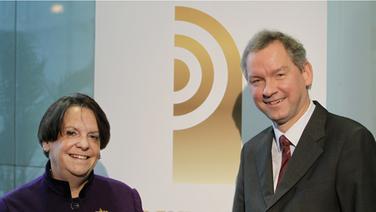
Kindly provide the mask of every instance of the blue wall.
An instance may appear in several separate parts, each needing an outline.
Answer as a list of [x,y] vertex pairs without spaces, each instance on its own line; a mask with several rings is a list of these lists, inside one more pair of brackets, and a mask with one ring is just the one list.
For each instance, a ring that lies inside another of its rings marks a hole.
[[332,111],[338,114],[353,118],[364,125],[375,135],[376,135],[376,69],[376,2],[372,1],[368,2],[335,1],[328,3],[328,37],[327,100],[327,108]]

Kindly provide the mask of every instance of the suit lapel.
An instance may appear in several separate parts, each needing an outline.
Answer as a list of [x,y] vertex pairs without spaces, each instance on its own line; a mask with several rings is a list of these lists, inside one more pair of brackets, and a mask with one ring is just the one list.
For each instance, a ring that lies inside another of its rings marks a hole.
[[273,132],[273,128],[271,126],[265,133],[265,134],[262,139],[263,140],[258,141],[259,145],[255,154],[256,154],[255,159],[256,157],[256,166],[258,174],[260,180],[260,184],[264,198],[266,204],[272,199],[274,194],[273,179],[272,167],[271,150],[272,143],[274,134]]
[[327,112],[319,103],[315,102],[316,106],[315,110],[306,127],[290,160],[285,174],[277,188],[272,200],[267,204],[267,210],[271,207],[299,181],[323,152],[322,144],[318,142],[318,141],[325,136],[325,124],[326,120]]

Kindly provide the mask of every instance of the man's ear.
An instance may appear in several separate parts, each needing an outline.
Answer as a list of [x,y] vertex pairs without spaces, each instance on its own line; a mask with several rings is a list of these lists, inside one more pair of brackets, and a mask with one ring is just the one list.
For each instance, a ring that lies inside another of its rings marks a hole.
[[305,84],[307,89],[311,88],[313,80],[313,75],[312,64],[311,66],[310,62],[306,61],[303,67],[302,73],[303,75],[304,81],[305,79]]

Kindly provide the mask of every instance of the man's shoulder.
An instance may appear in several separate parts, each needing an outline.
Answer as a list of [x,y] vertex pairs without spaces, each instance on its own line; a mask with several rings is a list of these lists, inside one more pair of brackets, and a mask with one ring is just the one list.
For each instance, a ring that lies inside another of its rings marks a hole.
[[[375,138],[371,131],[363,125],[357,121],[353,119],[346,117],[334,114],[330,114],[328,117],[327,124],[327,135],[331,137],[333,136],[337,138],[337,140],[348,141],[349,141],[348,143],[355,145],[358,143],[371,143],[371,145],[374,145]],[[359,142],[350,142],[355,140]],[[373,142],[368,142],[371,141]]]
[[319,102],[315,101],[314,102],[317,108],[317,112],[315,113],[321,114],[325,114],[327,119],[327,123],[328,121],[330,125],[331,124],[333,123],[345,126],[356,127],[364,128],[364,126],[355,120],[351,118],[340,115],[327,110],[326,108],[322,106]]
[[328,111],[327,126],[329,128],[340,130],[346,132],[353,132],[361,130],[365,130],[368,131],[368,130],[364,125],[357,121],[351,118],[340,115],[335,114]]
[[341,115],[333,113],[328,111],[320,105],[318,111],[316,115],[316,118],[321,115],[323,114],[325,115],[320,117],[325,117],[323,122],[327,137],[328,136],[334,136],[338,138],[343,138],[350,137],[357,134],[362,134],[364,133],[369,135],[367,136],[373,137],[372,133],[362,124],[359,122],[351,118]]

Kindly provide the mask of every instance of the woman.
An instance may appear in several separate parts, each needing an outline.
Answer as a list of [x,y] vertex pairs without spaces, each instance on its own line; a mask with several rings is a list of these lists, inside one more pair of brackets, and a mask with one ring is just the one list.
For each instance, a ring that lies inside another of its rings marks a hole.
[[70,211],[74,210],[79,211],[112,211],[137,212],[142,211],[141,200],[139,195],[136,190],[121,182],[94,174],[93,170],[100,156],[100,150],[105,148],[109,141],[110,137],[110,126],[105,114],[100,107],[93,99],[86,95],[77,93],[71,96],[65,96],[59,99],[48,108],[41,121],[38,132],[38,138],[45,154],[49,159],[46,165],[46,170],[44,174],[31,182],[6,195],[0,199],[0,212],[7,211]]

